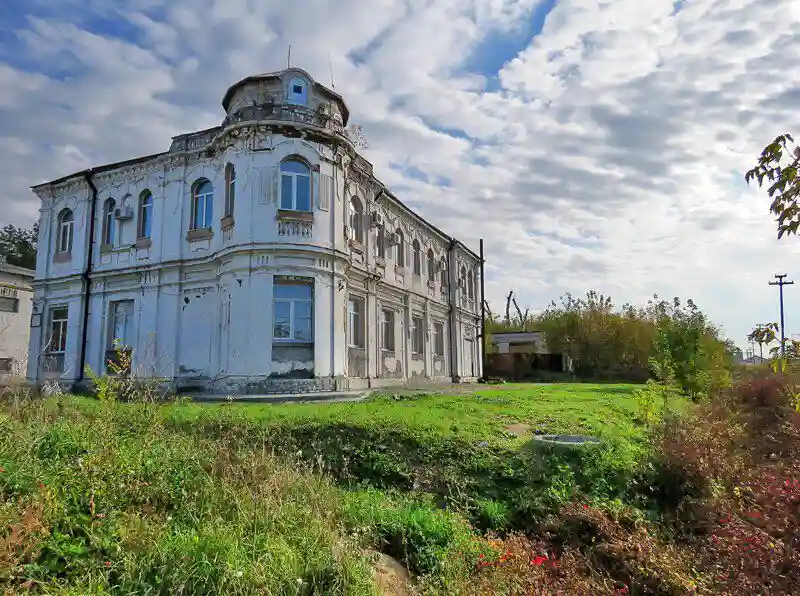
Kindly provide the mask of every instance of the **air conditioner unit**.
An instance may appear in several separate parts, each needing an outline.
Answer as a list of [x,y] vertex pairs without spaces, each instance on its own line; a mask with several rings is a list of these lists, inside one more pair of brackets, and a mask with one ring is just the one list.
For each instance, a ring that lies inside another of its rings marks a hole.
[[384,225],[384,218],[383,214],[378,211],[373,211],[371,214],[371,222],[374,227],[380,227]]
[[115,209],[114,213],[114,217],[118,220],[129,220],[133,218],[133,211],[132,207],[127,206],[121,207]]

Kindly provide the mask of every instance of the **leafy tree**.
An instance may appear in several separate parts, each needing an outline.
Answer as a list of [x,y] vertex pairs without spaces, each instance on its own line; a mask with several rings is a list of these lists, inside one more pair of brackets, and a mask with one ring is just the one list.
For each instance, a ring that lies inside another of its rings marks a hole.
[[666,308],[666,303],[659,304],[660,310],[650,366],[660,371],[669,371],[669,375],[680,388],[694,400],[730,384],[730,359],[725,343],[719,339],[718,331],[690,298],[683,305],[678,298],[674,298],[673,303]]
[[552,303],[539,317],[536,323],[537,328],[543,331],[550,350],[555,353],[565,353],[571,358],[576,374],[582,378],[644,380],[649,376],[648,362],[654,330],[653,324],[645,319],[642,312],[629,305],[624,305],[621,310],[616,310],[610,297],[591,291],[583,298],[577,298],[568,293],[560,299],[560,304]]
[[760,358],[763,358],[763,345],[768,345],[776,340],[777,335],[775,334],[779,331],[779,327],[777,323],[769,323],[767,324],[760,324],[755,327],[747,337],[748,341],[758,343],[760,350]]
[[0,232],[0,256],[4,256],[9,264],[32,269],[36,269],[36,255],[38,236],[38,222],[37,222],[29,229],[17,227],[11,224],[4,226]]
[[745,173],[745,179],[748,184],[757,179],[760,188],[766,180],[769,184],[767,190],[772,202],[769,210],[777,217],[778,238],[791,234],[797,234],[800,224],[800,206],[797,201],[800,196],[800,177],[797,172],[800,165],[800,149],[796,146],[792,148],[787,144],[794,143],[793,137],[789,133],[777,136],[774,141],[764,148],[755,167]]

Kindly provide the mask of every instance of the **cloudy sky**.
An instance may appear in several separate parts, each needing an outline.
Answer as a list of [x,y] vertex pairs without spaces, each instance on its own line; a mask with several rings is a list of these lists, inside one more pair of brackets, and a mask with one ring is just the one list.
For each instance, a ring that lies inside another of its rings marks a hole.
[[644,302],[651,295],[691,297],[741,345],[753,324],[778,320],[777,289],[766,285],[774,273],[787,273],[799,282],[787,291],[787,331],[800,333],[800,238],[777,241],[766,195],[743,184],[743,175],[766,143],[780,133],[800,130],[800,0],[337,0],[1,0],[0,15],[0,174],[5,183],[0,199],[0,223],[31,224],[39,205],[28,186],[87,167],[168,149],[170,136],[219,124],[223,116],[220,102],[226,87],[246,75],[283,68],[290,43],[293,63],[329,85],[331,62],[336,90],[343,94],[371,145],[365,153],[382,179],[412,207],[477,250],[478,238],[486,239],[488,299],[499,309],[509,288],[517,291],[522,305],[537,310],[567,291],[581,294],[590,288],[611,295],[616,302]]

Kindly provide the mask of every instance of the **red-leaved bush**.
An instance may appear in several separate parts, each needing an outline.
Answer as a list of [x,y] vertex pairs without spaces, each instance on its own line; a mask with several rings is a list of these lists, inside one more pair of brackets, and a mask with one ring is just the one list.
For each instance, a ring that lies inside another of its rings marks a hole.
[[499,557],[479,563],[469,593],[474,594],[510,594],[675,595],[683,594],[778,595],[800,594],[800,416],[793,402],[797,382],[788,376],[763,375],[741,380],[735,388],[695,407],[693,415],[674,418],[665,423],[655,440],[660,459],[651,480],[650,498],[662,511],[658,524],[615,517],[588,504],[574,504],[564,508],[553,522],[543,527],[536,537],[511,536],[497,545]]

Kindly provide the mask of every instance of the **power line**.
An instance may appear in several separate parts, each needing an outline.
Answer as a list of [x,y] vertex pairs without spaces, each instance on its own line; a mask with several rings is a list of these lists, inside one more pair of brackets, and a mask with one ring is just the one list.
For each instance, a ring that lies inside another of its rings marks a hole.
[[769,282],[769,285],[779,287],[780,313],[781,348],[781,357],[785,359],[785,329],[784,310],[783,287],[786,285],[793,285],[794,281],[784,281],[788,274],[775,274],[774,277],[779,281],[773,282]]

